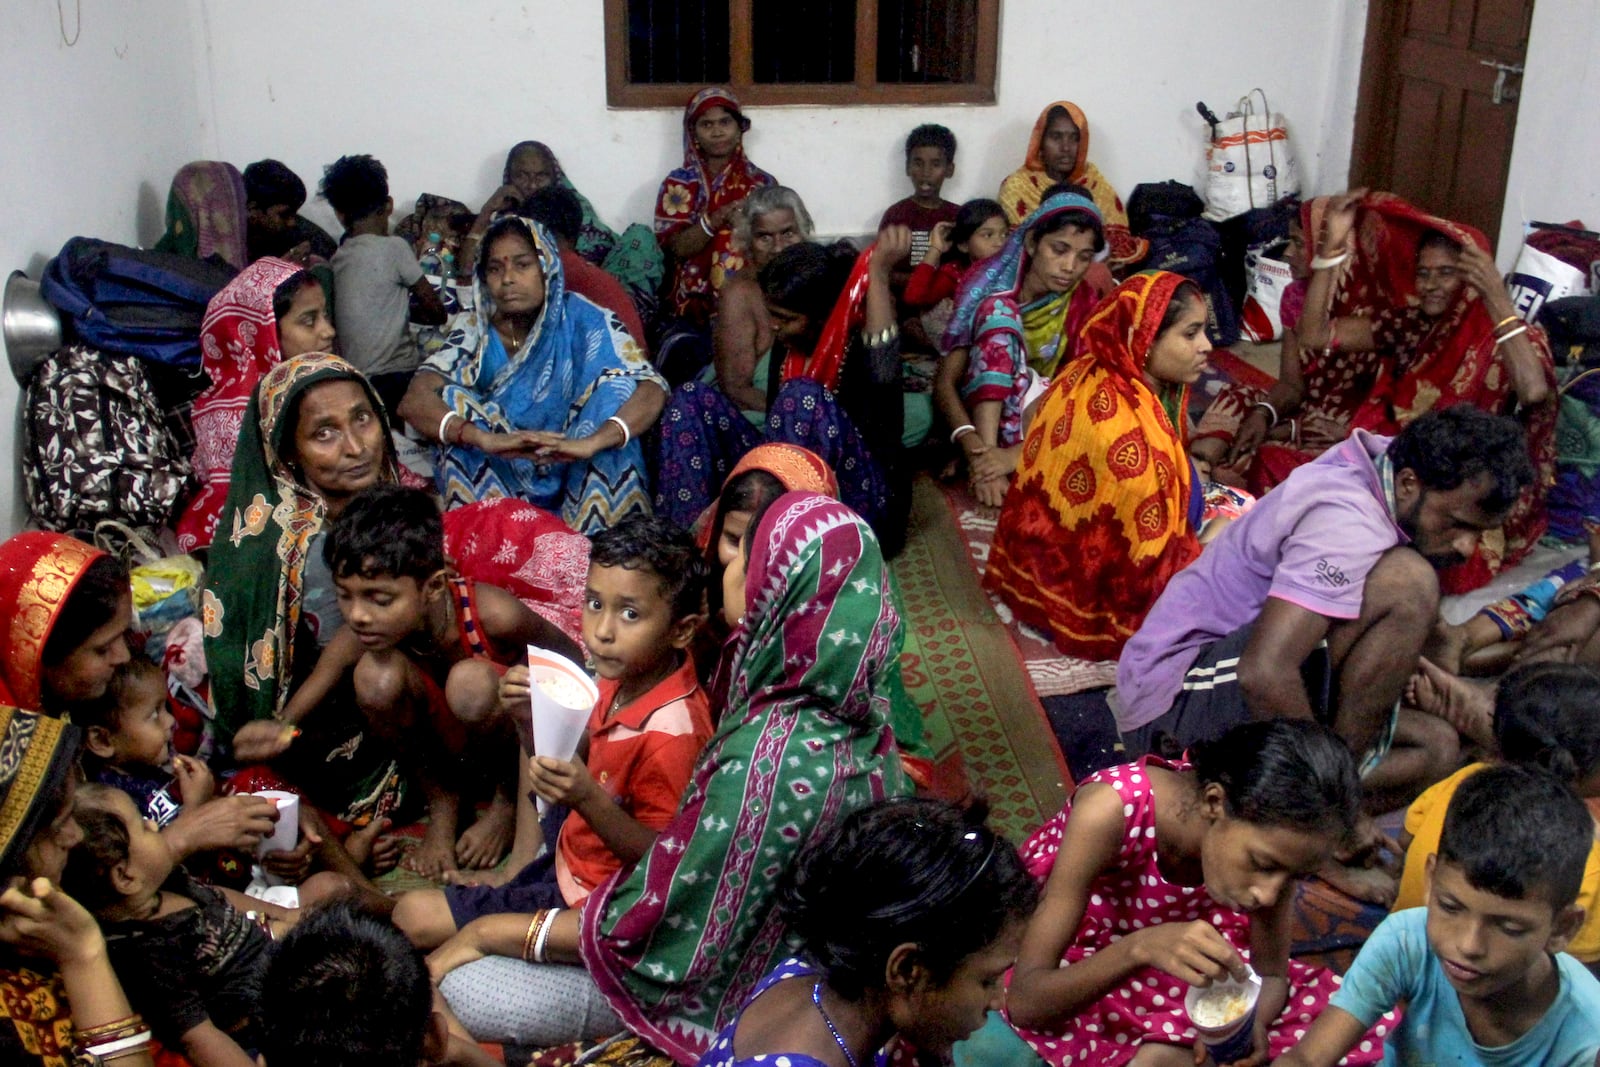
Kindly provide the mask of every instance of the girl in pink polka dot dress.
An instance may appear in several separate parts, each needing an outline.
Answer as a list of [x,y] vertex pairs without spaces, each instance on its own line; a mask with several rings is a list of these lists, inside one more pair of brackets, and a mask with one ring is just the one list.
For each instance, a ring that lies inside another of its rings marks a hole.
[[[1256,1049],[1243,1065],[1281,1054],[1295,1044],[1338,986],[1337,975],[1288,960],[1294,883],[1319,868],[1356,824],[1361,790],[1350,750],[1332,731],[1311,722],[1279,720],[1238,726],[1213,743],[1193,747],[1188,762],[1170,763],[1152,756],[1086,777],[1064,811],[1035,834],[1023,849],[1024,862],[1037,877],[1048,878],[1042,903],[1029,924],[1009,988],[1006,1017],[1038,1054],[1051,1065],[1192,1064],[1196,1033],[1182,1006],[1187,989],[1229,976],[1244,977],[1246,960],[1264,980],[1256,1017]],[[1375,1027],[1370,1052],[1342,1062],[1376,1063],[1395,1020],[1387,1017]]]

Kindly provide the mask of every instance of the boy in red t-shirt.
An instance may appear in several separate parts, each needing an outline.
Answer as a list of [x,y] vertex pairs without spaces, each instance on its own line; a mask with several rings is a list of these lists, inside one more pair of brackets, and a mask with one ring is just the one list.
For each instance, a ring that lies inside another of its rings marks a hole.
[[[634,516],[593,537],[583,616],[583,639],[599,680],[599,695],[578,755],[569,761],[535,754],[528,763],[528,778],[533,793],[553,806],[543,822],[551,847],[502,886],[459,885],[404,894],[393,919],[418,946],[431,949],[480,916],[579,906],[606,877],[641,858],[676,810],[700,752],[713,733],[709,702],[686,651],[705,615],[706,563],[689,535],[666,520]],[[525,716],[529,698],[527,667],[508,669],[501,686],[502,702]]]

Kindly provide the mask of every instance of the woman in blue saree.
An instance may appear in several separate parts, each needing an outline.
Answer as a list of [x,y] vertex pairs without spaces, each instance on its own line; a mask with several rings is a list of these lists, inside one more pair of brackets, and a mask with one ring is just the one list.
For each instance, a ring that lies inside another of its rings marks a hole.
[[566,289],[555,242],[536,222],[512,215],[499,218],[487,231],[476,265],[474,310],[459,314],[419,369],[398,411],[404,420],[438,445],[434,475],[447,508],[496,497],[517,497],[554,512],[578,532],[594,533],[633,513],[650,511],[645,462],[638,438],[655,423],[667,398],[667,387],[614,315]]

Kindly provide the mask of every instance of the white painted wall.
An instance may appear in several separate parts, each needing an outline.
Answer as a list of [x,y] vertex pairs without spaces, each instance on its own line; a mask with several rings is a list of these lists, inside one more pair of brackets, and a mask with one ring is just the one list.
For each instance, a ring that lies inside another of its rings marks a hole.
[[[153,242],[161,233],[167,187],[175,170],[190,159],[204,158],[205,125],[197,107],[190,11],[167,0],[83,0],[77,44],[67,48],[58,25],[57,4],[45,0],[0,3],[0,107],[4,107],[4,148],[0,150],[0,202],[6,205],[5,225],[0,226],[0,278],[19,268],[37,280],[47,259],[70,237],[81,234],[127,243]],[[21,441],[17,386],[8,369],[0,365],[0,414],[6,458],[0,472],[0,536],[19,530],[26,518],[20,470],[15,458]],[[79,3],[63,0],[67,39],[72,38]]]
[[1498,250],[1498,262],[1508,270],[1522,244],[1524,221],[1562,222],[1581,217],[1591,229],[1600,228],[1600,106],[1600,5],[1594,0],[1536,0]]
[[[283,159],[313,186],[322,166],[346,152],[371,152],[387,164],[398,209],[404,212],[419,191],[442,193],[475,203],[497,187],[504,150],[519,139],[539,139],[551,144],[574,182],[612,225],[649,219],[659,179],[681,161],[679,111],[609,111],[605,104],[603,11],[599,0],[528,0],[517,6],[483,0],[462,0],[445,8],[367,0],[281,0],[273,6],[273,32],[263,32],[258,6],[218,0],[190,0],[207,24],[208,54],[200,92],[214,112],[221,157],[244,163],[267,155]],[[960,139],[958,176],[945,187],[950,200],[995,194],[1001,179],[1019,164],[1037,111],[1054,98],[1071,98],[1086,110],[1092,129],[1091,158],[1124,195],[1139,181],[1199,178],[1205,129],[1192,107],[1202,97],[1221,114],[1250,87],[1261,84],[1292,123],[1309,189],[1339,187],[1347,171],[1366,0],[1216,0],[1200,7],[1177,0],[1128,0],[1109,7],[1072,0],[1005,0],[996,107],[751,109],[750,156],[801,193],[823,232],[860,232],[872,228],[883,208],[906,194],[901,143],[919,121],[944,122]]]
[[[55,3],[0,3],[0,96],[8,113],[0,192],[12,212],[0,236],[0,272],[22,267],[36,278],[47,257],[75,233],[144,244],[158,237],[170,175],[191,158],[283,159],[314,187],[323,165],[348,152],[371,152],[387,164],[400,211],[424,190],[476,202],[497,186],[504,149],[525,137],[551,143],[574,181],[614,226],[650,218],[658,180],[681,160],[678,111],[609,111],[605,104],[603,9],[598,0],[462,0],[444,7],[369,0],[281,0],[269,6],[218,0],[82,0],[82,31],[75,48],[61,43]],[[888,204],[904,196],[902,137],[917,122],[942,122],[960,138],[959,172],[945,189],[951,200],[994,194],[1001,179],[1019,164],[1032,123],[1044,104],[1061,97],[1077,101],[1091,118],[1091,157],[1124,195],[1139,181],[1201,178],[1204,140],[1194,101],[1203,98],[1220,114],[1255,84],[1290,118],[1308,191],[1341,187],[1347,172],[1366,0],[1216,0],[1200,7],[1178,0],[1128,0],[1110,7],[1073,0],[1004,0],[997,105],[981,107],[752,109],[751,158],[803,193],[823,233],[865,232]],[[17,476],[0,483],[0,531],[16,530],[24,519]],[[15,442],[17,389],[0,371],[0,404]],[[313,201],[306,212],[338,231],[327,206]],[[62,0],[70,36],[77,2]],[[1575,7],[1593,0],[1541,0]]]

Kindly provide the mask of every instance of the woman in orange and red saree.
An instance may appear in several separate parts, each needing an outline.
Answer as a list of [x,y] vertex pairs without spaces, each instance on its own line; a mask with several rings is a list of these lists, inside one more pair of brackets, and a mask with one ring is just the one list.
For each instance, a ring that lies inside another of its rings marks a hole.
[[1094,660],[1115,659],[1171,576],[1197,557],[1205,501],[1185,447],[1188,387],[1204,370],[1209,352],[1204,298],[1195,284],[1169,271],[1136,274],[1101,302],[1083,328],[1083,352],[1060,371],[1043,396],[1025,438],[1018,472],[1000,513],[984,581],[1026,623],[1046,632],[1064,654]]

